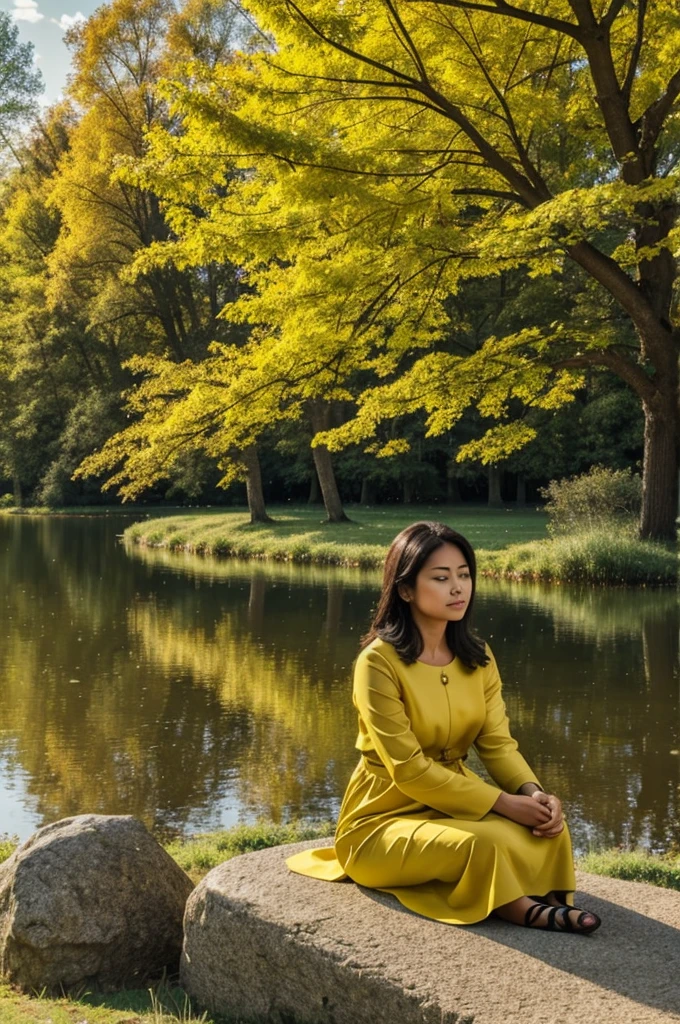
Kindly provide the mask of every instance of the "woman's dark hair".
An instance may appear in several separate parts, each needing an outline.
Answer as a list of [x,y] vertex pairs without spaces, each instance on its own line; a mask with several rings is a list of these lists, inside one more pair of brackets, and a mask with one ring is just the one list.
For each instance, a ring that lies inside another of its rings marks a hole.
[[442,523],[424,521],[414,523],[402,530],[393,541],[385,560],[381,595],[370,629],[361,642],[362,649],[377,638],[391,644],[405,663],[410,664],[417,660],[423,649],[423,639],[412,617],[410,604],[399,595],[398,589],[400,585],[414,586],[418,574],[431,553],[446,543],[454,544],[462,550],[471,575],[472,587],[470,601],[461,620],[447,622],[446,637],[448,645],[456,657],[469,668],[487,665],[489,659],[482,640],[472,631],[471,616],[474,602],[476,575],[476,559],[470,543],[460,534]]

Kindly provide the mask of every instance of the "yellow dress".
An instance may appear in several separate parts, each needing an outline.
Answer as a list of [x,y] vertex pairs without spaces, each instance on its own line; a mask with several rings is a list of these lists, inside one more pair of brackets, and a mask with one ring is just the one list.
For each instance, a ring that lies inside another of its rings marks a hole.
[[[456,658],[444,669],[419,662],[406,666],[389,643],[376,639],[358,655],[354,674],[353,701],[359,713],[359,733],[356,745],[362,756],[351,777],[342,802],[333,847],[305,851],[287,858],[288,868],[301,874],[331,881],[347,879],[395,895],[404,906],[424,916],[449,924],[470,924],[485,919],[493,909],[526,894],[544,895],[552,890],[573,891],[575,884],[572,850],[567,828],[557,838],[534,837],[529,828],[490,811],[500,792],[464,765],[469,747],[473,744],[488,772],[502,790],[514,794],[524,782],[538,782],[510,734],[497,665],[487,645],[490,661],[484,668],[468,669]],[[442,670],[449,678],[448,686],[441,683]]]

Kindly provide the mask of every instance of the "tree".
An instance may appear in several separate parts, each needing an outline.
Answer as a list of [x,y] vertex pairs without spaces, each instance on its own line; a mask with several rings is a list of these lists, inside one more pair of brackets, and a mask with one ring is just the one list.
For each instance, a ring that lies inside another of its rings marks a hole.
[[[13,151],[13,134],[35,111],[35,99],[42,89],[42,79],[33,62],[33,45],[19,42],[18,28],[6,11],[0,13],[0,149]],[[32,472],[33,453],[30,449],[30,437],[40,433],[30,416],[22,415],[26,409],[26,394],[21,395],[12,353],[0,337],[0,473],[11,479],[15,503],[21,506],[23,498],[23,478]],[[14,274],[11,259],[4,247],[0,246],[0,308],[3,320],[14,294]]]
[[19,41],[18,27],[7,11],[0,11],[0,146],[10,148],[13,134],[35,111],[35,100],[42,90],[42,77],[34,64],[34,51],[32,43],[23,43]]
[[0,411],[0,474],[11,477],[17,505],[40,483],[43,474],[55,455],[55,442],[65,422],[67,411],[77,404],[80,396],[92,385],[87,337],[82,336],[83,321],[51,315],[46,302],[47,278],[46,259],[59,232],[59,217],[47,205],[48,183],[66,146],[67,125],[62,112],[56,111],[44,121],[38,121],[17,153],[19,164],[4,180],[0,214],[0,384],[3,395]]
[[186,360],[181,363],[157,356],[135,357],[128,362],[130,369],[144,377],[129,393],[127,407],[133,422],[107,440],[101,449],[86,457],[76,472],[75,477],[109,474],[103,489],[117,487],[124,500],[135,498],[158,481],[171,477],[175,468],[180,467],[188,454],[207,454],[216,461],[223,474],[218,484],[225,487],[239,479],[246,478],[252,522],[268,521],[263,499],[259,465],[256,455],[257,440],[270,421],[271,409],[267,395],[260,403],[255,394],[249,395],[249,418],[229,415],[243,400],[243,389],[250,386],[232,367],[239,364],[243,354],[238,347],[214,343],[212,354],[199,362]]
[[[184,263],[149,259],[151,252],[173,238],[157,191],[117,172],[127,162],[141,162],[154,129],[173,135],[182,131],[156,87],[162,73],[176,66],[182,70],[198,57],[208,67],[228,54],[238,15],[212,0],[190,0],[179,11],[171,0],[115,0],[69,32],[76,70],[70,91],[84,111],[72,138],[71,150],[56,179],[52,198],[62,214],[64,226],[51,261],[54,304],[78,293],[87,303],[91,320],[99,332],[110,336],[124,357],[149,356],[148,361],[136,364],[153,375],[153,355],[158,356],[158,371],[163,381],[176,376],[168,361],[187,368],[189,375],[200,365],[212,340],[234,340],[240,333],[217,316],[237,288],[236,269],[223,252],[219,261]],[[267,522],[256,444],[249,443],[241,458],[230,466],[246,479],[252,519]],[[182,454],[173,447],[172,458],[165,447],[150,476],[151,456],[141,477],[147,486],[183,469]],[[184,455],[201,451],[195,445],[187,444]],[[139,431],[126,434],[142,443]],[[156,408],[147,423],[157,422]],[[190,86],[191,72],[182,79]]]
[[[538,0],[522,7],[489,0],[315,0],[251,0],[245,5],[266,36],[258,51],[205,77],[193,95],[176,83],[173,102],[205,129],[203,137],[189,129],[165,166],[214,177],[225,158],[242,169],[243,180],[211,202],[210,235],[240,239],[257,296],[249,299],[251,322],[270,325],[270,348],[299,345],[319,356],[318,392],[338,394],[356,369],[371,369],[387,381],[362,393],[357,416],[345,426],[318,434],[315,441],[334,449],[351,442],[371,442],[382,419],[425,408],[430,433],[448,431],[471,403],[500,422],[463,455],[479,454],[490,464],[522,447],[536,432],[523,420],[504,422],[510,402],[551,409],[573,399],[585,367],[606,367],[634,390],[645,415],[644,496],[640,528],[642,537],[673,538],[678,494],[678,329],[675,325],[679,66],[675,57],[680,31],[673,2],[565,0],[557,5]],[[553,323],[491,338],[471,357],[438,350],[418,355],[417,348],[433,347],[447,320],[441,302],[467,279],[513,270],[561,280],[575,267],[583,294]],[[206,226],[190,225],[192,243],[211,248]],[[265,251],[278,261],[262,270]]]

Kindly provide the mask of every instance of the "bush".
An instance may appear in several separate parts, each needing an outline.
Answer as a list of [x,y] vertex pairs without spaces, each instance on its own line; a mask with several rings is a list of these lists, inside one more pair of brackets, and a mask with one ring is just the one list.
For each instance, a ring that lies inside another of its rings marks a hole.
[[632,524],[640,514],[642,498],[641,477],[632,474],[631,470],[613,470],[600,466],[595,466],[587,473],[560,481],[554,480],[539,493],[548,500],[544,508],[549,517],[548,529],[551,534],[570,533],[611,526],[613,519],[623,525]]
[[15,506],[15,500],[14,496],[10,493],[6,493],[0,496],[0,508],[11,508]]

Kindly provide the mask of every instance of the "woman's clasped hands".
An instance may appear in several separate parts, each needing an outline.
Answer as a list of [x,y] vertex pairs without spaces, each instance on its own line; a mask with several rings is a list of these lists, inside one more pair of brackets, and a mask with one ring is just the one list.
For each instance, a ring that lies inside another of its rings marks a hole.
[[554,795],[537,790],[528,798],[538,803],[542,806],[541,807],[549,811],[550,817],[544,822],[532,829],[533,835],[549,838],[559,835],[563,830],[564,826],[561,800]]
[[564,827],[561,801],[555,795],[536,790],[530,795],[521,795],[501,794],[493,810],[513,820],[530,828],[534,836],[546,838],[551,838],[560,834]]

